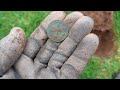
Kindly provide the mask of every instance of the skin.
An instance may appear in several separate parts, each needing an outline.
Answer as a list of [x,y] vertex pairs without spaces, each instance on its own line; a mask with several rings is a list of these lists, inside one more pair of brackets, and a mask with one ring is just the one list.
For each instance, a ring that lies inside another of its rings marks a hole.
[[[55,11],[46,17],[46,18],[35,30],[27,41],[26,40],[25,34],[21,28],[16,27],[12,29],[11,33],[0,41],[0,55],[2,56],[2,60],[0,60],[0,78],[3,79],[78,79],[80,75],[89,61],[89,59],[95,52],[98,46],[99,42],[99,41],[98,37],[94,34],[90,33],[94,25],[94,23],[93,19],[87,16],[84,16],[82,13],[78,12],[74,12],[67,15],[62,11]],[[68,36],[64,41],[60,42],[57,43],[49,39],[46,33],[47,31],[48,25],[55,20],[59,20],[64,22],[69,28],[69,32]],[[17,40],[15,40],[16,38],[17,36]],[[14,40],[14,45],[13,43]]]

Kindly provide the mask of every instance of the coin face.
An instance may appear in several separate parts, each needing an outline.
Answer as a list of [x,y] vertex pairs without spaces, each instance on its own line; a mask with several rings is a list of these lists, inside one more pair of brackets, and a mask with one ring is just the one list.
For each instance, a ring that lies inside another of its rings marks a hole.
[[52,22],[48,25],[47,34],[49,38],[50,39],[55,42],[60,42],[64,40],[68,35],[69,29],[65,24],[64,22],[57,20],[56,20]]

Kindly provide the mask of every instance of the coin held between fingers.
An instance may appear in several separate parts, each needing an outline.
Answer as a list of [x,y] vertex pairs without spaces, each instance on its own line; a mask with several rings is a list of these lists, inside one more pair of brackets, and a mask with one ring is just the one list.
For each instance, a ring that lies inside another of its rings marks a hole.
[[69,28],[66,26],[64,22],[57,20],[56,20],[52,22],[48,25],[47,34],[49,38],[50,39],[55,42],[61,42],[67,37],[69,32]]

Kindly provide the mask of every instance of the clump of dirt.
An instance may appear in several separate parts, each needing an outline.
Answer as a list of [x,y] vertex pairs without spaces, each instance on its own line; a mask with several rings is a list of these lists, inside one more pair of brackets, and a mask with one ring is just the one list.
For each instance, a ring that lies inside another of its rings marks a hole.
[[117,50],[116,46],[116,42],[114,41],[115,39],[115,35],[113,27],[113,12],[111,11],[82,11],[83,14],[88,16],[92,17],[95,23],[94,27],[92,31],[92,33],[93,33],[97,34],[100,40],[100,43],[98,48],[95,54],[96,55],[102,57],[107,57],[113,55]]

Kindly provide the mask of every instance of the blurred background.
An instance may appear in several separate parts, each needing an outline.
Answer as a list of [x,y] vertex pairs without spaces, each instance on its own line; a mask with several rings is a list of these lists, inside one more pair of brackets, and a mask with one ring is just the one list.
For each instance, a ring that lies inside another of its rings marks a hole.
[[[100,40],[100,44],[96,52],[93,57],[91,57],[90,61],[86,67],[85,68],[83,72],[80,76],[80,78],[85,79],[107,79],[114,78],[116,74],[120,72],[120,11],[80,11],[85,15],[87,15],[93,18],[95,22],[95,25],[92,31],[92,33],[94,33],[98,35]],[[50,12],[51,11],[0,11],[0,39],[1,39],[7,35],[10,31],[12,28],[17,26],[22,28],[25,32],[27,37],[27,39],[30,35],[41,22]],[[73,11],[65,11],[66,14],[68,14],[72,12]]]

